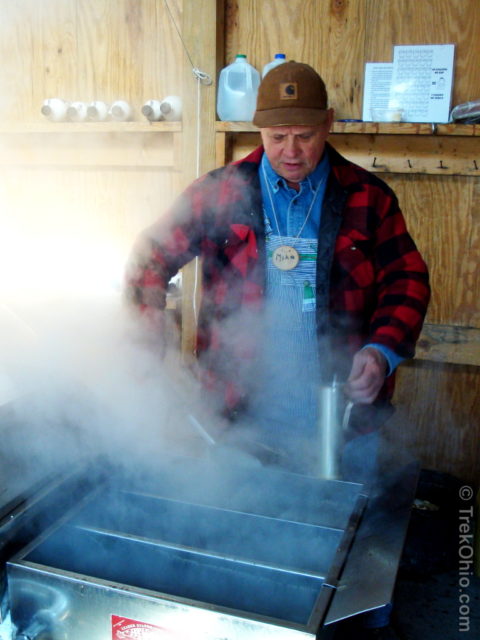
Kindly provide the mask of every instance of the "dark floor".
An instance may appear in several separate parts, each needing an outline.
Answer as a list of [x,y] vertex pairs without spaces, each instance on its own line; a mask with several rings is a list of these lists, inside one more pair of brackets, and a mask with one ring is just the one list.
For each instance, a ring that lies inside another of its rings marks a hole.
[[[473,499],[466,502],[462,493],[466,484],[450,476],[422,469],[416,499],[416,508],[413,509],[395,590],[393,612],[391,618],[392,634],[368,635],[361,631],[359,621],[354,625],[350,623],[336,629],[335,640],[367,640],[372,637],[385,640],[480,640],[480,576],[475,576],[473,558],[475,521],[473,517],[464,517],[473,512]],[[477,572],[480,571],[480,558],[477,558]],[[477,528],[480,521],[477,513]]]
[[374,634],[363,630],[360,624],[348,623],[337,628],[334,640],[368,640],[373,637],[382,640],[441,640],[480,640],[480,577],[471,576],[468,589],[463,589],[462,596],[468,596],[467,608],[460,610],[462,604],[459,600],[461,591],[458,572],[453,571],[435,575],[418,577],[400,575],[397,583],[390,629],[382,635],[378,630]]
[[400,637],[406,640],[456,640],[460,638],[467,640],[480,640],[480,577],[469,576],[469,587],[462,589],[459,584],[459,571],[452,571],[422,578],[400,577],[397,583],[396,594],[396,609],[393,626],[398,630]]

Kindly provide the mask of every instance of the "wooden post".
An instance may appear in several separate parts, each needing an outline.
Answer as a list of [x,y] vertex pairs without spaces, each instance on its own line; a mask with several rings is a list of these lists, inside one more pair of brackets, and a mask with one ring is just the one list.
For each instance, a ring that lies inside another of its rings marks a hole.
[[[182,187],[185,187],[197,177],[215,167],[215,136],[217,67],[222,64],[223,50],[223,28],[224,2],[220,0],[183,0],[182,37],[191,59],[184,53],[183,78],[183,103]],[[186,358],[195,351],[196,329],[196,311],[199,307],[201,292],[200,265],[197,261],[193,261],[182,270],[182,352]],[[207,84],[197,79],[192,71],[192,62],[194,66],[211,77],[211,84]]]

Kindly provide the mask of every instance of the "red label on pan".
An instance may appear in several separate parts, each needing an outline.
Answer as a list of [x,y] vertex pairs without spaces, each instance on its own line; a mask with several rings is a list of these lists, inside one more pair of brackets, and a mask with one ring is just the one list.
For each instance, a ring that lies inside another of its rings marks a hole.
[[112,640],[180,640],[180,637],[175,633],[167,629],[143,622],[115,615],[111,614]]

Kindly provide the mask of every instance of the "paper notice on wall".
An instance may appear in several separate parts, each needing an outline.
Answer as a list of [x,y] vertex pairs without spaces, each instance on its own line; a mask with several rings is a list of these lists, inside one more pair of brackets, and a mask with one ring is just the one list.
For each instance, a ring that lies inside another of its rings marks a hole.
[[388,63],[367,62],[365,66],[362,119],[365,121],[382,121],[389,108],[390,93],[393,70],[393,63]]
[[454,44],[444,45],[398,45],[394,47],[392,83],[389,108],[397,108],[402,110],[402,120],[409,122],[419,122],[444,123],[449,121],[453,80]]

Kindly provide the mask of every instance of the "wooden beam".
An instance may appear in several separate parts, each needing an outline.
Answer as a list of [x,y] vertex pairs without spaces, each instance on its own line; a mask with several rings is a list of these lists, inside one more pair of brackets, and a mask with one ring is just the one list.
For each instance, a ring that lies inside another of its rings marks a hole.
[[420,135],[373,135],[353,136],[349,134],[335,134],[330,136],[330,141],[335,148],[349,159],[370,171],[377,173],[425,174],[436,175],[460,175],[480,177],[480,146],[476,137],[462,137],[460,146],[458,137],[433,135],[428,136]]
[[[216,82],[219,50],[223,52],[223,3],[219,0],[184,0],[181,30],[183,41],[188,54],[184,55],[183,75],[182,182],[184,188],[197,177],[215,167]],[[198,261],[193,261],[182,270],[182,352],[186,355],[194,352],[196,339],[196,311],[199,305],[201,290],[200,271]],[[210,83],[200,81],[194,74],[192,66],[212,78]]]
[[175,163],[176,159],[173,150],[173,136],[178,135],[167,130],[155,129],[131,128],[123,130],[116,129],[86,128],[76,129],[60,127],[53,131],[6,135],[0,134],[0,166],[5,167],[17,166],[36,167],[58,166],[63,167],[117,167],[154,168],[161,167],[176,168]]
[[419,341],[418,340],[415,359],[452,364],[480,366],[480,328],[447,325],[427,324],[424,325]]
[[227,154],[227,146],[228,142],[227,139],[228,137],[226,133],[222,132],[218,132],[215,134],[216,138],[216,150],[215,154],[216,160],[216,167],[218,168],[223,166],[226,164]]
[[[375,173],[425,174],[436,175],[462,175],[472,177],[480,177],[480,151],[477,139],[480,129],[473,125],[433,125],[425,123],[333,122],[330,141],[338,151],[357,164]],[[217,136],[223,135],[227,137],[224,147],[224,161],[222,162],[222,147],[217,145],[217,167],[231,159],[232,153],[228,143],[229,139],[235,138],[233,156],[238,156],[236,147],[240,147],[240,156],[248,151],[247,147],[252,135],[259,133],[259,129],[249,122],[225,122],[217,121],[216,126]],[[246,141],[242,146],[237,143],[242,138]]]

